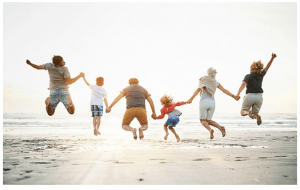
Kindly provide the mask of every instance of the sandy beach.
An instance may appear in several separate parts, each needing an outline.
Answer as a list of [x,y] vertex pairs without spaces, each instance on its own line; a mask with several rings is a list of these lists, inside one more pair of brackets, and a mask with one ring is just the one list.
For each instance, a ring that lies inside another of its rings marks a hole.
[[175,185],[179,184],[192,185],[243,185],[288,184],[297,185],[297,128],[274,128],[266,127],[258,128],[250,125],[244,128],[227,128],[227,137],[222,137],[220,131],[215,130],[215,138],[210,141],[208,132],[199,124],[185,129],[187,124],[181,124],[179,134],[182,142],[177,143],[174,135],[170,133],[169,139],[165,142],[163,128],[159,125],[147,129],[144,140],[134,140],[131,133],[123,131],[120,126],[116,126],[117,130],[106,127],[100,128],[102,136],[94,136],[91,127],[33,127],[21,127],[9,125],[4,125],[3,136],[3,184],[46,185],[50,184],[119,185]]

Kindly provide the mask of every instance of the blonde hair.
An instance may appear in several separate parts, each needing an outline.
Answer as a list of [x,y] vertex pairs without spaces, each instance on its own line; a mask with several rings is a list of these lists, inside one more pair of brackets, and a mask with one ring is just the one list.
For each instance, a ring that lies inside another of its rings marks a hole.
[[214,70],[211,66],[207,71],[208,76],[210,76],[214,78],[215,78],[217,72],[215,68]]
[[160,100],[163,106],[170,106],[173,102],[173,98],[170,96],[164,95]]
[[140,81],[136,78],[131,78],[129,79],[129,83],[130,85],[134,84],[138,84],[139,82]]
[[250,72],[254,72],[258,74],[261,74],[262,71],[264,66],[263,63],[262,64],[260,59],[259,61],[255,62],[252,63],[250,67]]

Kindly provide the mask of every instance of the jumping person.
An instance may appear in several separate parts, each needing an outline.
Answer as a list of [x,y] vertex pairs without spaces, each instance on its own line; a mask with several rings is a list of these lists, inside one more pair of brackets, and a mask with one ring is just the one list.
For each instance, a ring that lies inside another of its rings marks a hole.
[[212,117],[214,113],[215,109],[215,101],[214,96],[216,89],[217,88],[218,88],[224,93],[238,101],[239,97],[235,96],[227,90],[223,88],[223,87],[220,83],[216,81],[215,77],[217,73],[215,69],[211,68],[209,68],[207,72],[208,76],[201,77],[199,80],[199,85],[197,89],[192,96],[187,102],[188,104],[192,103],[192,102],[196,95],[200,92],[200,96],[201,96],[199,104],[200,118],[200,122],[210,133],[210,139],[214,139],[214,134],[213,136],[214,131],[215,130],[211,129],[209,125],[211,125],[217,128],[221,131],[223,138],[226,134],[225,127],[220,125],[216,122],[212,120]]
[[71,78],[69,71],[67,67],[65,67],[65,62],[61,56],[55,56],[51,59],[53,63],[48,63],[41,65],[36,65],[27,60],[26,61],[27,64],[38,70],[45,69],[43,70],[48,70],[49,77],[50,79],[49,84],[50,96],[46,98],[45,102],[46,106],[46,110],[48,115],[51,116],[53,115],[57,106],[59,102],[62,102],[67,110],[69,114],[74,114],[75,110],[75,107],[72,101],[70,94],[68,90],[68,85],[70,85],[77,81],[79,78],[84,76],[84,73],[80,73],[77,77],[73,78]]
[[157,119],[161,119],[164,118],[165,114],[168,114],[168,119],[164,125],[164,129],[166,133],[164,139],[167,140],[169,134],[168,131],[168,127],[169,125],[169,129],[172,131],[176,138],[178,143],[180,141],[180,137],[179,136],[176,132],[174,128],[179,122],[179,117],[182,113],[174,107],[184,105],[187,103],[185,102],[180,102],[174,103],[172,98],[169,96],[164,95],[160,100],[163,107],[161,110],[161,115],[157,116],[156,120]]
[[100,124],[102,115],[103,115],[103,98],[104,100],[106,108],[108,107],[107,97],[107,93],[105,89],[102,87],[104,84],[104,78],[102,77],[98,77],[96,80],[96,85],[93,85],[89,84],[85,78],[84,76],[83,78],[84,80],[88,87],[89,86],[91,90],[91,102],[90,100],[92,116],[93,117],[94,135],[96,136],[101,134],[99,131]]
[[151,107],[152,113],[152,118],[156,120],[156,115],[154,105],[150,95],[147,90],[138,84],[139,83],[138,79],[132,77],[129,81],[129,86],[123,89],[120,93],[114,100],[109,107],[106,108],[106,112],[108,113],[112,110],[111,109],[121,98],[125,96],[126,98],[126,109],[125,113],[123,117],[122,126],[123,129],[127,131],[131,131],[135,140],[137,139],[136,128],[133,128],[129,126],[131,122],[134,118],[137,118],[141,126],[139,129],[139,137],[140,139],[144,138],[143,130],[144,132],[148,127],[148,123],[145,104],[145,99],[148,101]]
[[239,96],[245,87],[245,85],[247,89],[246,91],[246,95],[244,96],[241,111],[241,115],[244,116],[249,115],[250,118],[258,120],[257,121],[257,125],[260,125],[262,122],[261,116],[258,114],[262,105],[263,99],[263,92],[262,85],[263,79],[274,59],[275,57],[276,59],[276,54],[272,53],[272,56],[269,62],[265,68],[263,70],[263,63],[261,63],[261,60],[252,63],[250,67],[250,74],[247,74],[244,79],[240,87],[236,96]]

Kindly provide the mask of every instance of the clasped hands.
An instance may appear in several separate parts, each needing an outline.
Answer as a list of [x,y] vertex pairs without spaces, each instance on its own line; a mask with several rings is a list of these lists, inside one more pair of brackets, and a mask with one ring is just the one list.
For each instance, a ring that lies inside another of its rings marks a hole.
[[108,107],[106,109],[106,113],[110,113],[111,109],[112,108]]
[[240,99],[240,96],[236,95],[232,97],[237,101]]

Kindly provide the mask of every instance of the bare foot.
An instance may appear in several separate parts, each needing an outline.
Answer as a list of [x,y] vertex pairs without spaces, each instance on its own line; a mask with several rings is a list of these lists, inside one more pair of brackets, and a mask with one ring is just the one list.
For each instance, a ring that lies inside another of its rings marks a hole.
[[260,114],[259,116],[258,114],[256,120],[257,118],[257,125],[260,125],[262,122]]
[[143,132],[139,127],[139,135],[140,141],[143,137],[144,138]]
[[179,136],[177,134],[176,136],[177,142],[181,141],[180,140]]
[[136,133],[137,129],[135,127],[133,130],[134,139],[137,140],[137,134]]
[[214,130],[212,128],[210,131],[210,139],[213,139],[214,137],[213,132],[214,134]]
[[221,131],[223,138],[226,134],[225,127],[221,126],[220,132]]
[[100,135],[102,134],[97,130],[97,134]]
[[97,132],[98,131],[94,130],[94,135],[97,136]]
[[167,140],[169,133],[166,133],[165,137],[163,138],[166,140]]

